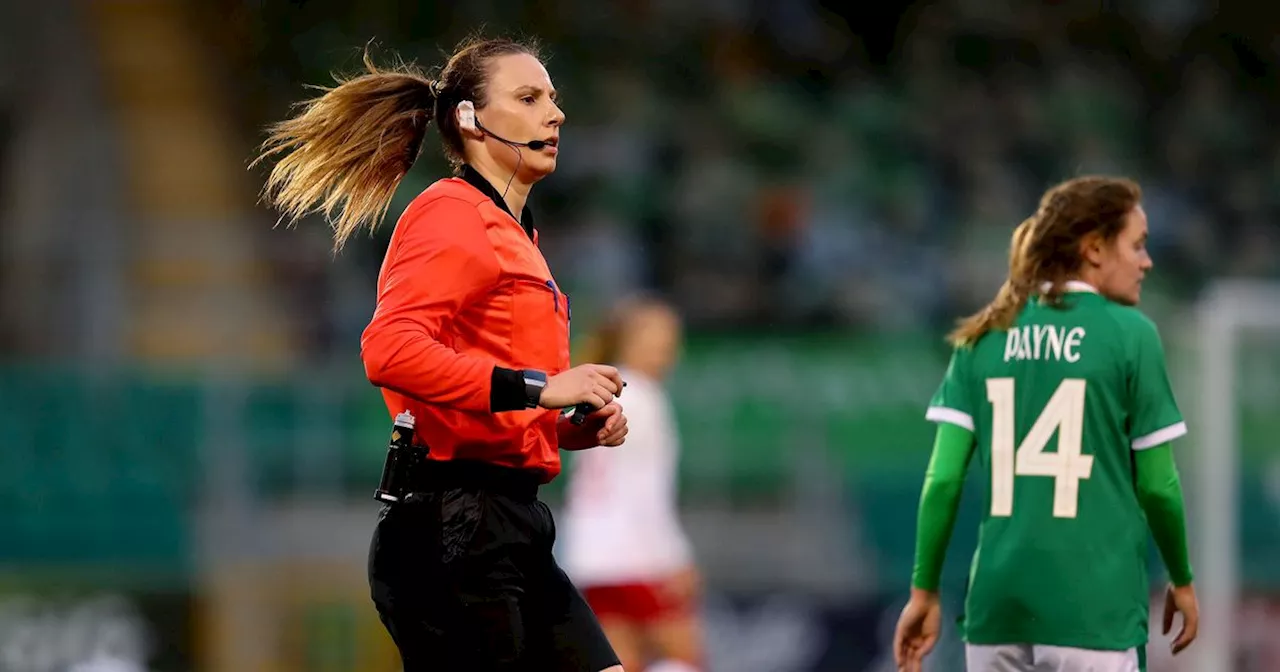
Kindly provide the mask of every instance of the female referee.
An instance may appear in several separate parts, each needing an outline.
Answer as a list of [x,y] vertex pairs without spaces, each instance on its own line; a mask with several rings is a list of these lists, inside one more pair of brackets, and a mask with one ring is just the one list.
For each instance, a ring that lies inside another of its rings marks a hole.
[[[379,277],[376,310],[362,338],[362,357],[369,380],[381,389],[391,415],[407,412],[416,418],[414,441],[427,452],[411,472],[404,498],[383,507],[371,544],[369,567],[371,593],[381,619],[400,650],[406,672],[441,670],[619,672],[622,668],[592,612],[551,555],[555,532],[549,509],[537,498],[538,489],[561,471],[558,450],[620,445],[627,432],[627,421],[614,400],[624,385],[615,367],[591,364],[569,368],[569,304],[546,266],[526,201],[532,186],[554,170],[563,117],[549,76],[532,45],[506,40],[472,40],[462,45],[433,80],[411,65],[379,70],[365,57],[367,71],[306,102],[297,116],[273,126],[260,158],[279,158],[266,183],[266,198],[291,221],[318,211],[332,221],[337,250],[361,227],[376,225],[423,143],[429,122],[435,122],[457,176],[434,183],[413,200],[397,222]],[[557,410],[585,403],[596,409],[581,426],[571,423]]]
[[576,455],[569,466],[570,479],[562,519],[563,541],[558,553],[567,572],[583,592],[626,668],[651,672],[695,672],[702,661],[701,627],[696,605],[699,580],[689,544],[678,519],[676,489],[679,444],[672,407],[662,384],[677,357],[681,328],[677,313],[665,302],[640,297],[620,304],[597,332],[586,353],[590,361],[616,363],[628,381],[627,413],[631,429],[625,451],[590,451]]

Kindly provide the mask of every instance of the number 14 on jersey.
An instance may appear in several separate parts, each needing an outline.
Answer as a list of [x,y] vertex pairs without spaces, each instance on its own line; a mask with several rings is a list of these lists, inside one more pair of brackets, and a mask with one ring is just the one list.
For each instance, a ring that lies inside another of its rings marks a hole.
[[[1015,476],[1054,478],[1053,517],[1074,519],[1078,512],[1079,481],[1091,477],[1094,456],[1082,454],[1083,422],[1085,406],[1086,381],[1082,379],[1064,379],[1040,413],[1030,430],[1015,451],[1015,382],[1013,378],[993,378],[986,381],[988,399],[993,407],[991,450],[992,481],[991,502],[991,515],[995,517],[1011,517],[1013,512]],[[1044,452],[1055,433],[1057,437],[1056,452]]]

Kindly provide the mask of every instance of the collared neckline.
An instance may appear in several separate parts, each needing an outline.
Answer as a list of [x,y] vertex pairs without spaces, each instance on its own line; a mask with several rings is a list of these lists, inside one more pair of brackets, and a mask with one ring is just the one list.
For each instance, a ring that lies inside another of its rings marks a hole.
[[469,165],[463,165],[460,177],[488,197],[499,207],[510,215],[524,230],[530,238],[536,240],[533,215],[527,204],[522,210],[521,217],[516,218],[512,212],[499,191],[477,171]]
[[[1067,293],[1075,292],[1099,294],[1099,291],[1093,286],[1080,280],[1071,280],[1064,283],[1064,288]],[[1041,284],[1041,292],[1047,291],[1053,286],[1049,281]]]

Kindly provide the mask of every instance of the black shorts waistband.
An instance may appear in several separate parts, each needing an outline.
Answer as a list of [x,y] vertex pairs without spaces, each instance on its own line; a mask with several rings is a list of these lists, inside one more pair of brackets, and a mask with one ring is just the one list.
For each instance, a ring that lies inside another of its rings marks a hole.
[[531,501],[537,498],[541,479],[536,472],[471,460],[435,460],[427,459],[418,465],[410,479],[409,490],[422,493],[460,488],[473,488],[493,492],[518,500]]

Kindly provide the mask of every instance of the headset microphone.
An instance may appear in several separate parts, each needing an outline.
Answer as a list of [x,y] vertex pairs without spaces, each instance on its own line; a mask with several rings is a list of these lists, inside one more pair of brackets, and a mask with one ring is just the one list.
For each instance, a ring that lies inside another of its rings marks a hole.
[[[476,116],[474,104],[468,100],[458,102],[457,108],[459,125],[462,129],[471,130],[477,130],[513,148],[517,153],[517,168],[508,181],[507,189],[515,176],[523,159],[518,147],[527,147],[534,151],[540,151],[549,144],[543,140],[532,140],[528,142],[517,142],[506,139],[491,132],[481,124]],[[503,199],[506,195],[506,189],[503,190]]]
[[517,142],[502,137],[490,131],[481,124],[476,116],[474,105],[471,101],[463,101],[459,103],[457,109],[459,113],[459,124],[461,128],[469,130],[477,130],[512,147],[527,147],[535,151],[540,151],[549,144],[543,140],[532,140],[528,142]]
[[527,142],[518,142],[506,139],[493,133],[477,122],[476,127],[483,133],[511,146],[520,147],[527,147],[534,151],[539,151],[545,148],[548,143],[543,140],[534,140]]

